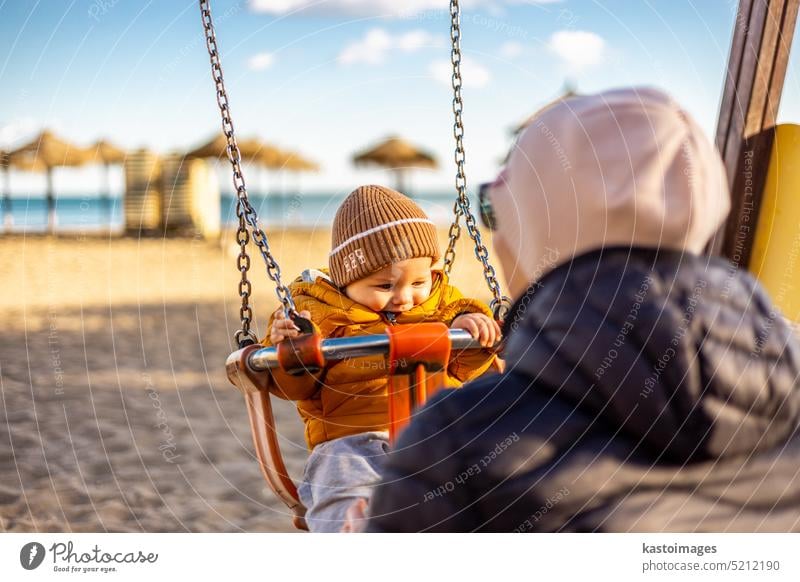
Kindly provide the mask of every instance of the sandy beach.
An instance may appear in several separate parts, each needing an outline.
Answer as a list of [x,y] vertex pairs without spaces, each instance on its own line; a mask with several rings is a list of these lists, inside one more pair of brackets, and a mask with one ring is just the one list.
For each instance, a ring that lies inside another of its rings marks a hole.
[[[255,461],[243,400],[224,376],[223,361],[234,348],[231,337],[238,326],[237,273],[231,235],[223,243],[196,239],[116,239],[26,236],[0,237],[0,320],[3,329],[0,348],[0,531],[218,532],[225,531],[293,531],[287,511],[266,488]],[[281,264],[285,282],[291,281],[303,268],[325,266],[330,239],[328,229],[268,231],[272,248]],[[289,471],[299,478],[306,455],[301,424],[291,403],[278,403],[276,411]],[[464,292],[485,300],[489,295],[464,228],[452,279]],[[254,306],[260,333],[277,301],[259,257],[253,256]],[[440,231],[440,245],[446,244],[446,230]]]

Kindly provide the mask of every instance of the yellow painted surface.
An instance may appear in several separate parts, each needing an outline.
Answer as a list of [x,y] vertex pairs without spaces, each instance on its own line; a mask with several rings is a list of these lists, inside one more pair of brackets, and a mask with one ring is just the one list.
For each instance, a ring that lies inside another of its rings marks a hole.
[[800,125],[784,124],[777,127],[762,204],[759,214],[756,235],[749,270],[761,281],[785,316],[795,322],[800,322]]

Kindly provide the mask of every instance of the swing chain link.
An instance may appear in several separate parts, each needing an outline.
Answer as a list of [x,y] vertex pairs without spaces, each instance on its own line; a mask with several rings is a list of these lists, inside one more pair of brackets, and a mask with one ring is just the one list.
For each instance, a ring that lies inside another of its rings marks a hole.
[[247,245],[251,237],[247,228],[249,224],[253,240],[260,252],[265,263],[268,276],[276,285],[276,295],[283,306],[286,317],[299,317],[289,289],[281,282],[281,271],[272,254],[266,235],[259,225],[257,213],[250,203],[241,166],[241,155],[236,139],[222,69],[210,7],[209,0],[199,0],[206,43],[212,70],[212,78],[215,84],[217,101],[221,116],[223,132],[227,142],[226,153],[232,168],[233,182],[237,197],[236,214],[238,218],[237,240],[240,250],[237,260],[237,266],[241,274],[238,289],[242,301],[240,309],[241,328],[235,332],[234,339],[240,348],[251,343],[258,343],[258,338],[250,328],[253,318],[250,302],[252,287],[248,277],[250,258],[247,252]]
[[502,294],[494,267],[490,264],[488,251],[482,240],[475,218],[471,210],[468,196],[465,169],[465,151],[463,143],[464,131],[462,115],[463,111],[461,65],[462,60],[461,49],[461,37],[460,0],[450,0],[451,31],[451,62],[453,71],[451,79],[453,91],[452,109],[454,114],[454,124],[453,129],[456,145],[454,156],[457,170],[455,181],[457,200],[454,206],[454,219],[450,227],[448,247],[444,255],[443,272],[449,276],[455,257],[455,245],[461,234],[460,218],[464,216],[468,232],[475,245],[475,255],[482,264],[484,277],[493,297],[490,307],[496,319],[503,319],[511,305],[510,299]]
[[462,140],[464,132],[461,114],[463,110],[463,102],[461,96],[461,88],[462,82],[460,68],[461,55],[460,46],[460,7],[457,0],[451,0],[450,5],[451,27],[450,33],[451,37],[451,61],[453,69],[451,82],[454,93],[452,107],[455,116],[454,131],[456,142],[455,158],[457,171],[456,176],[456,188],[458,198],[454,207],[454,219],[449,230],[449,240],[447,249],[444,255],[443,272],[449,276],[455,257],[455,245],[461,233],[460,221],[462,214],[461,196],[466,184],[463,161],[466,159]]

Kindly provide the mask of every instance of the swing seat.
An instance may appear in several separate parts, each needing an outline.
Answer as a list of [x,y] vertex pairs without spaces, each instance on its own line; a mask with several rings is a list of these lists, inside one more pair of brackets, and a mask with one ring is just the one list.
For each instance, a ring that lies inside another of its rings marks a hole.
[[[256,456],[263,476],[270,488],[278,498],[282,500],[293,513],[293,524],[297,529],[307,531],[308,528],[304,518],[306,509],[299,500],[297,487],[289,475],[281,454],[276,424],[270,395],[267,385],[267,376],[270,372],[258,372],[253,370],[249,363],[251,355],[264,347],[258,344],[252,344],[231,354],[226,363],[226,372],[231,383],[244,394]],[[317,343],[320,338],[313,338]]]
[[[301,530],[308,530],[304,517],[306,509],[299,500],[296,485],[289,475],[281,454],[278,434],[268,387],[269,369],[278,367],[290,374],[316,371],[325,365],[326,360],[367,354],[367,348],[374,354],[386,349],[374,340],[382,336],[340,338],[323,341],[319,334],[313,333],[286,340],[274,348],[266,348],[256,343],[231,353],[226,363],[226,371],[229,379],[245,396],[255,450],[261,471],[269,487],[292,510],[294,527]],[[392,443],[413,417],[415,411],[444,386],[453,342],[451,336],[458,336],[462,346],[472,342],[468,332],[461,330],[450,330],[444,323],[431,322],[386,326],[390,370],[388,390],[390,439]]]

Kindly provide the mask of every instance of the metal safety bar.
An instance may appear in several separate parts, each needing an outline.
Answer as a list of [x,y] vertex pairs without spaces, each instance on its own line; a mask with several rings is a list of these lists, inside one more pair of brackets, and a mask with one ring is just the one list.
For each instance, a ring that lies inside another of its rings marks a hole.
[[[326,361],[368,356],[381,354],[388,355],[390,342],[387,334],[370,335],[326,339],[321,342],[321,349],[323,357]],[[274,347],[265,347],[252,352],[247,361],[248,366],[254,371],[264,371],[279,367],[278,350]],[[457,351],[483,348],[479,342],[473,338],[468,331],[461,329],[453,329],[448,332],[452,350]]]

